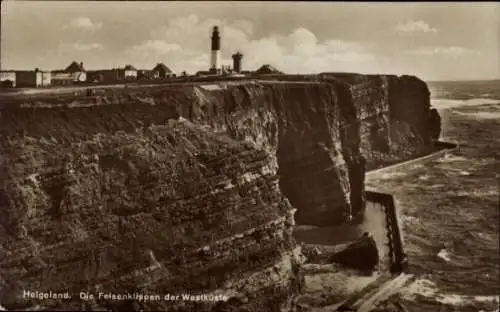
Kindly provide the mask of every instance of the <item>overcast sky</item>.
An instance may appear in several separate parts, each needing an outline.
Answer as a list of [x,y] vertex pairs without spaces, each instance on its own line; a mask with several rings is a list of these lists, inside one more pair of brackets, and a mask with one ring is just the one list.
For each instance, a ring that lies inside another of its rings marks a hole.
[[157,2],[129,1],[104,2],[22,1],[2,1],[2,25],[1,60],[3,69],[57,69],[66,67],[72,60],[83,61],[87,69],[108,68],[130,64],[140,68],[151,68],[158,62],[163,62],[177,72],[185,70],[191,73],[209,68],[210,35],[212,26],[217,25],[221,28],[221,49],[223,64],[231,66],[231,54],[239,50],[244,54],[243,69],[254,69],[263,64],[268,63],[288,73],[307,73],[331,71],[344,71],[366,73],[414,74],[428,80],[500,79],[500,5],[496,3],[404,3],[252,2]]

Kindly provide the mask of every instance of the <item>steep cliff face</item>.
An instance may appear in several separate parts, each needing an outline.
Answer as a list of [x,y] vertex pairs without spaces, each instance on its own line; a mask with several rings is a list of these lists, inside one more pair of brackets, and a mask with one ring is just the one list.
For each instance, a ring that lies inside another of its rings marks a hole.
[[[124,123],[136,121],[125,118],[110,123],[112,112],[101,111],[83,128],[92,130],[81,132],[72,127],[75,120],[67,119],[67,114],[89,115],[94,108],[50,109],[3,111],[2,138],[1,212],[0,258],[0,300],[5,307],[13,309],[38,305],[64,308],[103,307],[129,310],[133,308],[170,309],[177,311],[207,311],[222,304],[248,307],[253,311],[261,311],[258,306],[267,306],[274,310],[287,305],[299,285],[294,272],[297,263],[292,236],[294,210],[279,190],[276,158],[266,152],[183,121],[169,121],[166,125],[122,131]],[[160,299],[144,300],[134,307],[132,301],[107,299],[83,301],[78,297],[81,291],[97,293],[158,295]],[[23,291],[49,291],[70,293],[73,298],[60,301],[23,299]],[[199,294],[210,294],[209,301],[164,300],[164,295]],[[222,303],[217,294],[241,300]],[[34,132],[39,120],[48,121]],[[25,136],[7,135],[25,131]]]
[[[345,117],[337,99],[336,89],[329,84],[316,82],[258,83],[247,82],[243,84],[178,86],[153,88],[149,90],[147,97],[138,90],[127,90],[128,103],[146,100],[156,105],[156,109],[163,111],[148,117],[147,123],[156,123],[169,114],[183,117],[194,122],[207,126],[217,132],[225,133],[234,139],[252,142],[256,148],[262,149],[277,156],[281,188],[285,195],[298,210],[296,217],[298,222],[310,224],[336,224],[343,223],[352,211],[361,211],[363,207],[358,198],[363,198],[359,191],[351,193],[351,186],[363,184],[349,177],[349,161],[359,153],[357,146],[350,149],[348,154],[344,154],[345,146],[352,145],[351,139],[342,140],[341,135],[340,124]],[[358,207],[351,204],[352,197],[358,202]],[[350,119],[357,118],[346,110]],[[126,96],[118,94],[113,96],[120,98]]]
[[[364,177],[365,167],[372,168],[417,154],[430,141],[439,135],[439,124],[430,131],[430,125],[439,118],[431,114],[429,109],[429,92],[424,82],[415,77],[406,77],[328,73],[317,76],[279,76],[280,81],[275,81],[270,76],[269,81],[160,86],[153,88],[118,90],[99,90],[100,94],[68,100],[56,96],[45,103],[73,106],[111,104],[106,110],[114,110],[130,119],[136,119],[144,125],[161,124],[167,119],[179,116],[210,127],[215,131],[224,132],[235,139],[253,142],[258,147],[278,156],[281,189],[298,210],[297,222],[309,224],[339,224],[364,212]],[[123,127],[134,128],[128,121]]]
[[400,76],[402,77],[389,76],[389,97],[390,117],[392,121],[398,121],[407,123],[415,134],[422,142],[426,144],[430,143],[431,137],[429,133],[430,101],[430,92],[425,82],[414,76]]
[[363,210],[363,202],[356,199],[363,198],[362,189],[351,188],[362,183],[362,177],[350,177],[349,166],[355,157],[359,156],[359,148],[354,146],[348,138],[343,139],[340,125],[347,117],[356,117],[349,115],[349,110],[342,109],[335,87],[327,83],[313,82],[305,83],[297,82],[275,83],[259,83],[222,87],[201,87],[195,90],[196,100],[193,107],[202,107],[202,111],[194,109],[187,114],[182,113],[186,118],[207,124],[216,129],[227,132],[232,137],[254,142],[256,146],[277,155],[281,190],[297,210],[296,219],[299,223],[320,225],[329,224],[339,224],[345,222],[350,214]]
[[321,75],[321,79],[332,81],[341,81],[348,85],[350,99],[356,110],[357,121],[360,125],[361,152],[367,162],[367,168],[372,169],[386,164],[403,160],[421,153],[432,144],[434,140],[438,139],[441,129],[439,114],[430,108],[430,93],[425,82],[414,76],[365,75],[353,74],[325,73]]
[[[364,207],[362,190],[363,178],[360,174],[352,176],[352,171],[360,167],[354,165],[359,154],[356,131],[347,131],[348,138],[343,139],[340,124],[356,120],[352,103],[340,105],[337,99],[335,87],[330,84],[314,82],[260,83],[247,82],[243,84],[215,85],[192,85],[162,86],[146,89],[110,90],[99,90],[99,94],[93,96],[41,98],[37,98],[37,102],[20,102],[26,105],[46,106],[89,107],[88,112],[66,111],[67,118],[76,120],[66,127],[90,135],[93,131],[92,113],[114,112],[106,123],[105,127],[116,125],[128,131],[142,125],[161,124],[170,118],[181,116],[194,122],[205,125],[217,132],[224,132],[234,139],[252,141],[256,147],[277,155],[281,189],[298,210],[297,217],[298,222],[310,224],[337,224],[345,222],[351,214],[361,213]],[[26,127],[23,131],[36,133],[47,124],[55,121],[48,119]]]
[[[289,302],[300,282],[296,280],[295,268],[299,258],[293,251],[295,247],[291,234],[294,222],[313,225],[340,224],[363,215],[365,204],[364,183],[365,169],[381,160],[398,159],[416,152],[439,133],[437,125],[430,133],[424,125],[440,121],[429,110],[427,89],[418,78],[345,74],[325,74],[318,76],[282,77],[287,82],[267,80],[210,84],[182,84],[120,89],[102,89],[77,95],[49,95],[11,99],[0,117],[0,208],[2,212],[0,244],[0,300],[7,308],[35,304],[19,298],[23,289],[70,291],[76,297],[81,290],[121,293],[129,290],[165,294],[204,292],[238,298],[223,305],[245,306],[252,311],[277,311]],[[202,304],[171,300],[142,302],[147,309],[181,306],[180,311],[210,311],[211,307],[223,308],[216,302]],[[89,304],[130,309],[126,302],[102,300]],[[78,297],[65,303],[75,307],[82,303]],[[297,209],[294,220],[292,207]]]

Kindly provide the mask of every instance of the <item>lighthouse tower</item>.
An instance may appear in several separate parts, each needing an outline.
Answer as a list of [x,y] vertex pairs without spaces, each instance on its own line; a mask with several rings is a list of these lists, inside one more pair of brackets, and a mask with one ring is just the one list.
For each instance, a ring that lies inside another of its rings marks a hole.
[[211,51],[210,68],[210,72],[215,73],[221,72],[220,71],[220,39],[219,30],[217,26],[214,26],[213,29],[211,40]]

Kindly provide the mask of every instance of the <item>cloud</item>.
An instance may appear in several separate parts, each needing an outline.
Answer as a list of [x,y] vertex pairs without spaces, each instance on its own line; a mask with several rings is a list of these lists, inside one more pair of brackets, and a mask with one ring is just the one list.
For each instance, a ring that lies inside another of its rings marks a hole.
[[84,51],[97,50],[102,50],[104,47],[99,43],[90,43],[86,44],[80,43],[75,43],[74,45],[73,43],[73,48],[78,51]]
[[427,47],[421,48],[414,50],[407,50],[403,52],[407,54],[419,55],[432,56],[439,55],[443,55],[456,57],[464,55],[468,55],[475,54],[479,56],[480,52],[475,50],[457,46],[439,47]]
[[244,53],[243,64],[244,69],[254,70],[264,64],[270,64],[288,73],[305,73],[331,71],[359,71],[364,72],[372,66],[376,57],[368,47],[360,43],[340,40],[333,38],[320,42],[314,33],[307,29],[302,27],[292,30],[288,33],[274,33],[264,37],[254,38],[254,24],[244,20],[238,20],[230,23],[226,20],[212,19],[201,20],[198,16],[191,14],[170,20],[166,26],[152,31],[150,39],[127,49],[125,54],[129,57],[128,62],[142,62],[139,66],[150,66],[160,60],[177,71],[186,70],[191,73],[201,70],[207,70],[209,66],[210,38],[213,25],[218,25],[221,33],[221,52],[223,65],[232,65],[231,55],[237,51]]
[[102,28],[102,23],[94,23],[90,18],[86,17],[80,17],[73,19],[65,28],[80,29],[88,31],[95,31],[101,28]]
[[182,48],[179,44],[175,43],[169,43],[164,40],[157,39],[155,40],[149,40],[137,45],[131,47],[126,50],[125,54],[135,59],[140,61],[148,59],[154,59],[156,60],[169,54],[174,52],[177,53],[182,53]]
[[104,46],[102,44],[98,43],[93,43],[71,42],[67,42],[61,41],[58,46],[57,49],[57,55],[66,57],[68,56],[75,55],[79,55],[79,53],[92,51],[99,50],[104,50]]
[[431,32],[433,33],[437,32],[437,29],[432,27],[428,24],[423,21],[419,20],[418,21],[410,20],[403,23],[400,23],[396,25],[394,29],[398,32],[408,33],[411,32],[422,32],[427,33]]
[[245,32],[246,34],[251,35],[253,34],[254,29],[253,24],[245,20],[238,20],[233,23],[233,26],[235,26],[235,28],[239,29]]

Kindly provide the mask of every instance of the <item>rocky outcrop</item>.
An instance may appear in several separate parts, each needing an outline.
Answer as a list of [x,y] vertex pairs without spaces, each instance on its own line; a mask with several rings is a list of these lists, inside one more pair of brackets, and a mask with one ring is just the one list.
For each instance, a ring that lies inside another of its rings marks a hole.
[[359,240],[353,243],[348,245],[345,249],[340,251],[332,256],[332,262],[334,262],[343,265],[343,266],[361,270],[370,273],[374,271],[376,267],[379,263],[379,255],[375,239],[371,236],[364,236]]
[[389,99],[390,117],[391,121],[399,121],[408,124],[416,137],[424,143],[429,144],[431,140],[429,133],[429,121],[430,99],[430,92],[425,82],[414,76],[403,76],[399,77],[393,76],[389,76],[389,93]]
[[[294,210],[279,190],[276,160],[273,156],[244,142],[239,142],[183,121],[168,121],[168,125],[139,128],[129,132],[121,130],[103,110],[84,128],[93,130],[78,133],[72,126],[76,120],[65,118],[70,110],[79,111],[83,117],[93,108],[41,109],[37,112],[24,110],[4,112],[2,130],[2,170],[0,258],[0,301],[8,310],[39,305],[49,308],[92,308],[103,307],[124,310],[143,308],[148,310],[207,311],[227,303],[221,301],[226,296],[239,309],[245,306],[252,311],[262,311],[259,307],[266,306],[275,311],[287,305],[300,284],[295,275],[297,260],[292,234]],[[96,295],[102,293],[160,296],[147,300],[115,300],[111,298],[83,301],[78,296],[82,290]],[[23,298],[23,291],[68,293],[72,298],[56,301]],[[26,121],[36,125],[38,119],[47,121],[46,127],[35,132],[28,125],[12,122],[23,114]],[[205,301],[183,300],[182,295],[202,294],[209,295]],[[164,300],[166,294],[181,297],[177,300]],[[23,129],[29,132],[22,136],[6,135],[17,133]]]

